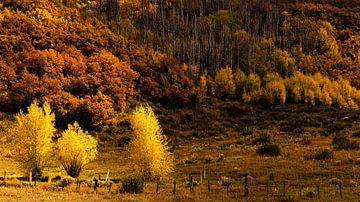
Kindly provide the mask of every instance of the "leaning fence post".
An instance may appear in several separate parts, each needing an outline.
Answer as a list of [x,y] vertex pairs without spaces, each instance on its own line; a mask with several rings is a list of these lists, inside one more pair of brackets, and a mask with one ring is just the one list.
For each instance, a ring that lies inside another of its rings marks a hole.
[[266,195],[268,198],[269,194],[269,182],[267,182],[266,185]]
[[156,189],[156,193],[158,193],[159,189],[159,182],[157,180]]
[[339,187],[340,195],[341,199],[343,199],[342,186],[342,182],[340,181]]
[[108,181],[109,175],[109,169],[106,176],[105,183],[109,182]]
[[317,185],[317,191],[318,199],[320,199],[320,185]]

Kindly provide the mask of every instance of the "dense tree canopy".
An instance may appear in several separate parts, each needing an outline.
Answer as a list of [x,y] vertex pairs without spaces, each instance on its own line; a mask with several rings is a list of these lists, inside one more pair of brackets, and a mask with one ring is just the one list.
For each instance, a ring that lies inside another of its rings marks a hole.
[[[299,2],[291,0],[277,1],[270,0],[260,1],[231,0],[227,1],[207,0],[145,0],[133,1],[101,0],[56,0],[32,0],[28,1],[14,0],[3,0],[0,4],[0,110],[11,113],[24,109],[35,99],[50,103],[57,116],[56,124],[64,127],[69,123],[76,121],[86,130],[99,129],[106,125],[112,124],[116,111],[125,111],[133,99],[159,102],[173,107],[186,106],[200,102],[206,93],[246,101],[261,101],[264,97],[272,103],[284,103],[289,96],[284,89],[287,80],[296,77],[295,72],[301,72],[305,75],[319,72],[331,81],[347,78],[353,86],[360,87],[359,3],[355,1],[343,1],[339,0],[323,1],[312,0]],[[328,95],[320,98],[329,103]],[[225,87],[223,92],[218,89]]]

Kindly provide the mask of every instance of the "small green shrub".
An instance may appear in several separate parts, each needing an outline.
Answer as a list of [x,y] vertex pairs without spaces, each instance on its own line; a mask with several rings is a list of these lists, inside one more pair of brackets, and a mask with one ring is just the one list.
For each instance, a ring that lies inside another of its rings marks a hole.
[[333,138],[333,142],[332,143],[335,148],[339,150],[343,149],[346,150],[355,150],[359,149],[359,143],[358,145],[357,141],[353,141],[349,140],[346,136],[337,135]]
[[281,150],[279,146],[275,144],[263,144],[265,145],[261,145],[256,151],[258,155],[263,156],[277,156],[281,155]]
[[311,157],[316,160],[321,160],[330,159],[334,157],[333,152],[331,150],[327,149],[323,149],[319,150]]
[[341,121],[336,121],[332,123],[327,126],[326,128],[329,133],[335,133],[333,132],[344,130],[346,127],[347,126],[346,123],[345,123]]
[[122,187],[120,191],[122,193],[133,193],[137,194],[138,193],[142,193],[143,191],[144,180],[139,177],[131,176],[132,177],[128,177],[123,180]]

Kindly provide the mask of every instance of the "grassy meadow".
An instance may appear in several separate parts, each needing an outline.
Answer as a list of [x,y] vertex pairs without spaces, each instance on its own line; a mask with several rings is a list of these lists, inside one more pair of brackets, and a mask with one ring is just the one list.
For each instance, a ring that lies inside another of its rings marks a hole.
[[[26,181],[20,181],[13,179],[23,175],[18,166],[12,159],[8,137],[6,131],[14,122],[13,117],[3,115],[1,123],[1,139],[0,182],[4,180],[2,176],[5,170],[7,175],[7,187],[2,183],[0,189],[0,201],[166,201],[300,201],[304,200],[325,201],[340,201],[340,181],[343,201],[358,201],[360,197],[360,153],[358,149],[347,150],[334,148],[333,138],[338,135],[345,136],[351,141],[360,142],[358,135],[360,131],[360,115],[357,111],[334,108],[296,104],[277,106],[249,105],[231,101],[224,101],[208,98],[200,106],[178,109],[168,109],[159,105],[153,106],[165,133],[169,138],[169,144],[176,160],[176,168],[170,179],[165,179],[160,183],[158,193],[156,193],[156,183],[146,183],[144,193],[138,194],[119,194],[122,179],[130,173],[131,169],[128,164],[126,144],[131,136],[129,125],[126,121],[95,135],[100,143],[98,158],[84,168],[80,177],[82,183],[80,190],[76,190],[76,183],[62,189],[57,181],[37,183],[36,187]],[[264,144],[274,144],[280,147],[281,156],[259,156],[256,150]],[[53,177],[66,175],[64,171],[54,159],[45,170],[44,175]],[[103,186],[94,191],[92,181],[95,176],[105,179],[108,170],[110,173],[109,177],[113,182],[110,193],[108,186]],[[223,176],[231,177],[232,181],[227,195],[226,188],[220,184],[219,179]],[[244,198],[244,178],[247,175],[253,176],[249,180],[249,196]],[[187,186],[188,176],[192,176],[197,183],[192,194]],[[173,181],[176,181],[176,193],[173,194]],[[321,191],[318,200],[317,185]],[[210,181],[210,192],[207,190]],[[326,154],[320,153],[326,149]]]

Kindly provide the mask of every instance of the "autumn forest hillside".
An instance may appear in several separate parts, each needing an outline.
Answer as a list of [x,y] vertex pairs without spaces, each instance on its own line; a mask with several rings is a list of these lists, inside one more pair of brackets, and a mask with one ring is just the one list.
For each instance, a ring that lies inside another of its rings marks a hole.
[[[354,202],[360,195],[360,120],[360,1],[350,0],[0,0],[0,173],[0,200],[51,200],[88,201],[90,196],[96,201],[127,200],[160,201],[165,199],[177,201],[238,201],[241,196],[251,201],[293,201],[321,197],[327,201],[341,199]],[[25,146],[27,142],[35,144],[35,149],[48,160],[30,158],[33,146]],[[69,176],[77,178],[77,184],[62,184]],[[110,172],[110,177],[103,187],[93,180],[108,177]],[[35,162],[25,173],[18,165]],[[249,178],[250,194],[243,190],[244,180]],[[68,157],[80,149],[85,156]],[[33,187],[32,179],[41,180],[39,188]],[[145,193],[136,195],[119,193],[138,191]],[[143,156],[150,157],[153,163],[144,162]],[[159,149],[149,153],[149,147]],[[131,162],[138,157],[138,164]],[[135,170],[142,175],[133,175]]]
[[[97,130],[114,123],[116,114],[126,111],[131,105],[144,100],[164,104],[170,107],[180,107],[199,104],[205,96],[215,96],[255,103],[281,104],[287,102],[303,102],[313,104],[335,105],[348,108],[358,108],[359,94],[355,87],[360,87],[359,3],[355,1],[237,1],[200,0],[196,1],[179,0],[131,1],[103,0],[93,1],[85,0],[69,1],[65,0],[39,1],[2,0],[0,6],[0,89],[1,95],[0,102],[1,112],[14,113],[26,108],[34,99],[49,102],[57,115],[57,125],[61,127],[76,120],[88,130]],[[322,73],[312,78],[315,73]]]

